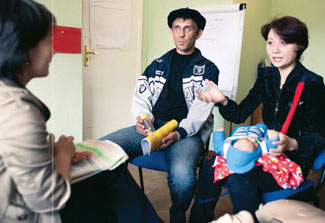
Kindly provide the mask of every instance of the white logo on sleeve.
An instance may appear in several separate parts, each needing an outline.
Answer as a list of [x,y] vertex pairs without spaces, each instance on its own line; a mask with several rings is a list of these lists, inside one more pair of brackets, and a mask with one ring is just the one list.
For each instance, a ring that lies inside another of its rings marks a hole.
[[144,84],[141,84],[139,88],[139,93],[141,94],[145,91],[146,91],[147,88],[146,87]]
[[193,74],[200,75],[204,74],[205,69],[205,65],[200,66],[196,65],[195,65],[193,70]]

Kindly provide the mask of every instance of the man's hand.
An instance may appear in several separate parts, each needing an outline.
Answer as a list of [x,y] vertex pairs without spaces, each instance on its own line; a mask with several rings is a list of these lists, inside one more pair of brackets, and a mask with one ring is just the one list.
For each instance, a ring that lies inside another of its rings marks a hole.
[[[149,135],[148,134],[148,131],[145,126],[144,124],[144,120],[141,119],[139,115],[136,119],[136,131],[141,134],[145,136]],[[151,116],[149,118],[152,123],[153,123],[154,118],[155,117]]]
[[162,139],[162,145],[157,149],[159,150],[167,148],[169,146],[175,142],[179,141],[179,134],[176,132],[172,132],[170,133],[165,137]]
[[136,131],[141,134],[145,136],[147,135],[147,132],[145,128],[144,122],[140,117],[139,115],[136,119]]
[[278,148],[276,149],[271,149],[269,153],[273,156],[277,156],[286,151],[291,151],[296,150],[298,149],[298,145],[296,140],[295,139],[288,136],[282,133],[279,133],[279,141],[277,141],[273,142],[274,145],[278,145]]

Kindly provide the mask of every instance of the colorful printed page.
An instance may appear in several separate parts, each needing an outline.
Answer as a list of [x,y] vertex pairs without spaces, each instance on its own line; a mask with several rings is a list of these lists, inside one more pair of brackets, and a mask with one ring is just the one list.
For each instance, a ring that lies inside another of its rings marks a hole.
[[112,170],[114,169],[123,163],[128,159],[128,156],[120,146],[110,141],[106,140],[105,141],[93,140],[88,139],[80,143],[76,143],[76,151],[84,151],[86,150],[92,152],[92,155],[87,158],[87,159],[80,162],[71,166],[71,175],[72,183],[78,182],[104,170]]

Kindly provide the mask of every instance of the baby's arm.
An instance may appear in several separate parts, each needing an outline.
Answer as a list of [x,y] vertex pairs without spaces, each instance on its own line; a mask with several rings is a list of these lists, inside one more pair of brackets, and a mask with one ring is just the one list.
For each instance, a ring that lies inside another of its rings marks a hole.
[[224,133],[223,128],[220,128],[218,129],[212,133],[212,138],[214,151],[219,155],[223,155],[223,150],[224,142],[226,138],[225,135],[225,131]]
[[274,140],[279,136],[279,132],[275,130],[271,129],[272,130],[268,129],[267,131],[267,135],[269,140]]
[[277,149],[277,145],[274,145],[273,142],[275,141],[279,141],[280,137],[279,139],[279,132],[275,130],[272,130],[268,129],[267,132],[266,137],[265,141],[266,139],[266,145],[269,151],[269,149]]

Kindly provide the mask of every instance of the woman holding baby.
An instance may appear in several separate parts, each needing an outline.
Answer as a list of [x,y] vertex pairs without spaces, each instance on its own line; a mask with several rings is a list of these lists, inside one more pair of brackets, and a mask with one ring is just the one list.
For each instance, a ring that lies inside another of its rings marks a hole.
[[[277,145],[277,149],[270,150],[271,155],[276,156],[282,153],[286,154],[290,159],[300,165],[302,169],[304,177],[306,177],[316,157],[325,147],[324,141],[325,133],[325,89],[322,77],[310,71],[303,66],[300,61],[303,52],[308,46],[308,30],[305,24],[294,17],[286,16],[281,18],[277,18],[266,24],[261,29],[261,33],[266,42],[266,51],[271,63],[270,67],[259,66],[257,79],[253,87],[243,101],[238,104],[224,95],[215,84],[206,79],[206,82],[211,89],[206,92],[197,92],[197,97],[202,100],[208,102],[214,102],[219,108],[220,114],[227,120],[238,124],[244,122],[254,111],[261,104],[263,104],[262,115],[263,120],[269,129],[273,129],[280,132],[288,115],[295,93],[298,83],[304,80],[304,86],[292,119],[286,133],[279,133],[279,141],[272,143]],[[233,205],[233,212],[237,213],[242,210],[248,210],[253,216],[261,201],[261,197],[262,193],[273,191],[281,189],[270,173],[264,172],[261,167],[256,167],[246,173],[229,175],[227,179],[227,185]],[[214,186],[219,188],[219,184]]]

